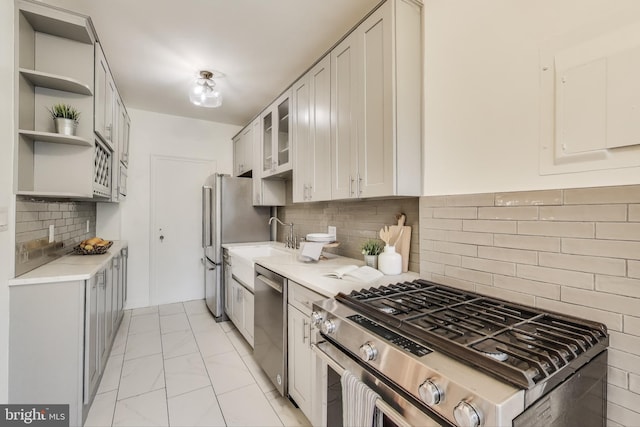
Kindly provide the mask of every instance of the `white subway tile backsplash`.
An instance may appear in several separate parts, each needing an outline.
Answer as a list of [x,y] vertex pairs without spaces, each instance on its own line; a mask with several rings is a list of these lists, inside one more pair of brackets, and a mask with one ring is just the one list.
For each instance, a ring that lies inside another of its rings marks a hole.
[[524,293],[539,297],[556,300],[560,300],[560,285],[553,284],[508,276],[494,275],[493,285],[498,288],[507,289],[515,292]]
[[514,207],[482,207],[478,208],[478,218],[488,220],[537,220],[539,215],[538,211],[538,207],[532,206],[518,206]]
[[542,298],[536,298],[536,306],[545,310],[549,310],[564,314],[571,315],[599,322],[606,324],[609,330],[623,331],[623,315],[621,314],[599,309],[577,305],[561,301]]
[[560,252],[560,238],[552,237],[518,235],[496,234],[494,237],[494,246],[499,247],[550,252]]
[[640,242],[636,241],[622,241],[608,240],[586,239],[580,239],[562,238],[562,252],[571,254],[595,256],[601,256],[615,258],[623,258],[640,260]]
[[446,253],[462,255],[473,256],[477,256],[477,246],[475,245],[463,244],[451,242],[439,241],[433,241],[433,250]]
[[623,204],[632,203],[640,203],[640,185],[631,185],[629,186],[605,187],[600,187],[573,189],[564,190],[564,204],[606,204],[619,203]]
[[432,214],[433,218],[439,218],[462,219],[474,219],[478,216],[477,212],[478,212],[477,208],[473,207],[444,207],[440,208],[434,208]]
[[609,311],[622,314],[634,315],[638,313],[638,299],[634,298],[601,292],[581,289],[568,287],[562,287],[561,294],[561,300],[566,302]]
[[495,220],[463,220],[463,231],[479,232],[484,233],[516,234],[517,230],[517,221]]
[[594,275],[589,273],[551,268],[529,265],[518,265],[517,270],[517,276],[520,277],[533,280],[561,285],[586,289],[594,290]]
[[[596,275],[596,290],[603,292],[612,293],[618,295],[622,295],[640,298],[640,279],[636,279],[613,276]],[[638,301],[638,314],[640,314],[640,299]]]
[[[624,329],[623,329],[625,333],[640,336],[640,317],[632,316],[626,315],[628,316],[624,316],[623,323],[624,321]],[[640,310],[636,315],[640,316]]]
[[453,266],[445,266],[445,275],[456,278],[480,284],[491,285],[492,283],[492,275],[489,273],[478,271],[470,269],[457,267]]
[[615,368],[609,366],[607,374],[607,379],[608,383],[620,387],[625,388],[629,388],[629,376],[628,372]]
[[627,217],[627,210],[626,205],[591,205],[587,206],[583,205],[569,206],[544,206],[539,208],[540,220],[573,221],[626,221]]
[[460,243],[472,244],[479,245],[493,245],[493,235],[489,233],[466,232],[464,231],[447,231],[446,234],[447,237],[446,240],[451,242]]
[[638,278],[640,278],[640,261],[627,260],[628,268],[628,273],[627,273],[629,277]]
[[625,276],[626,268],[625,260],[621,259],[592,256],[573,255],[558,253],[540,252],[538,256],[540,266],[550,267],[560,269],[612,275]]
[[640,223],[598,223],[596,226],[596,238],[599,239],[625,240],[638,241],[640,240]]
[[629,221],[633,221],[636,222],[640,221],[640,204],[636,204],[632,205],[629,205],[628,211]]
[[543,190],[539,191],[527,191],[521,192],[499,193],[495,193],[495,206],[517,206],[540,205],[558,205],[562,204],[563,196],[562,190]]
[[572,237],[593,238],[595,234],[595,224],[591,222],[542,221],[519,221],[517,224],[517,233],[527,235],[553,236],[558,237]]
[[481,258],[512,262],[522,264],[538,264],[538,253],[535,251],[522,250],[518,249],[501,248],[490,246],[478,246],[478,257]]
[[640,354],[640,337],[619,332],[615,331],[609,331],[610,339],[610,348],[617,349],[629,353],[636,354]]
[[515,276],[516,271],[516,267],[515,263],[485,259],[474,257],[461,257],[461,266],[465,268],[504,275]]
[[640,394],[640,375],[634,374],[629,374],[629,389],[635,393]]
[[476,292],[482,293],[482,294],[497,298],[506,299],[513,302],[526,305],[533,306],[535,303],[535,296],[524,292],[517,292],[496,287],[477,284],[476,287]]

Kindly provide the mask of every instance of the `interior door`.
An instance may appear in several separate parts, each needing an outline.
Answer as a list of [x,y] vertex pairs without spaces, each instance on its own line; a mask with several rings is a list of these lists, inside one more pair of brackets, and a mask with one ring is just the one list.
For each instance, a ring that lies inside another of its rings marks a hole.
[[163,157],[157,156],[152,158],[151,206],[150,279],[150,300],[152,305],[170,303],[204,298],[203,250],[201,243],[202,204],[201,195],[203,183],[208,176],[215,172],[215,161],[172,157]]

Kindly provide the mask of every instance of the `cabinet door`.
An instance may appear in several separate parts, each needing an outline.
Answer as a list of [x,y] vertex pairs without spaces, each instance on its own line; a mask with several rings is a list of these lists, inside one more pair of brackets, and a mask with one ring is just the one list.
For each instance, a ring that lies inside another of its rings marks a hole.
[[359,102],[361,113],[357,131],[358,150],[357,197],[373,197],[394,195],[394,149],[392,94],[392,43],[391,2],[387,2],[364,21],[356,31],[358,38],[359,54],[358,59],[363,76],[360,86],[362,93]]
[[310,323],[307,316],[297,309],[289,305],[288,311],[288,386],[290,395],[298,405],[307,418],[311,419],[311,385],[312,375],[311,368],[312,352],[310,346]]
[[331,51],[331,126],[332,130],[331,141],[331,183],[332,187],[331,194],[332,199],[343,199],[355,197],[355,184],[357,165],[357,132],[358,110],[357,106],[359,97],[358,89],[357,52],[357,36],[352,33]]
[[228,263],[224,263],[224,299],[225,311],[227,315],[230,319],[233,319],[233,303],[232,305],[233,297],[233,292],[231,270],[231,265]]
[[274,148],[273,139],[274,141],[274,109],[271,107],[264,112],[261,116],[262,136],[262,176],[267,176],[271,174],[275,171],[275,162],[273,154]]
[[244,322],[244,301],[243,288],[236,280],[232,278],[232,288],[233,296],[232,305],[233,319],[235,319],[234,323],[239,330],[245,329]]
[[112,323],[112,334],[116,334],[119,321],[119,316],[120,310],[119,306],[120,296],[119,296],[121,285],[120,287],[121,275],[121,258],[120,253],[113,258],[113,271],[112,275],[113,279],[112,288],[112,300],[111,309],[112,313],[111,317]]
[[307,200],[318,201],[331,200],[331,122],[330,118],[331,98],[331,83],[330,56],[328,55],[309,71],[309,88],[310,92],[309,113],[309,142],[307,154],[308,158]]
[[130,131],[131,123],[130,118],[126,112],[123,107],[124,115],[124,122],[122,140],[122,145],[120,153],[120,158],[122,163],[128,166],[129,154]]
[[292,129],[291,138],[294,157],[293,162],[293,178],[292,182],[293,198],[293,202],[304,202],[308,199],[310,157],[309,136],[309,78],[307,74],[292,86]]
[[105,349],[103,353],[104,360],[103,361],[103,366],[106,362],[106,360],[109,349],[109,345],[113,334],[113,287],[114,279],[113,258],[109,263],[105,270],[105,319],[104,328]]
[[250,125],[241,132],[240,146],[242,161],[242,173],[250,172],[253,168],[253,129]]
[[99,333],[98,318],[98,298],[99,288],[98,283],[99,279],[99,275],[95,275],[86,283],[85,292],[85,335],[84,358],[84,373],[83,396],[83,403],[87,404],[94,393],[98,384],[98,380],[100,376],[100,366],[98,348]]
[[276,107],[275,111],[277,119],[276,140],[274,155],[276,162],[276,172],[280,173],[291,169],[292,161],[291,163],[290,142],[291,129],[290,112],[290,106],[291,98],[289,93],[287,93],[276,101]]
[[96,94],[94,100],[95,113],[94,122],[95,131],[101,139],[113,149],[113,139],[114,107],[116,96],[116,88],[103,52],[99,44],[96,44],[95,85]]
[[233,157],[234,167],[233,172],[234,176],[240,176],[243,172],[242,164],[244,160],[243,159],[244,152],[241,148],[241,135],[237,135],[237,136],[233,138],[232,143],[233,141]]
[[96,336],[98,355],[98,369],[101,373],[106,363],[107,344],[107,337],[105,336],[106,328],[106,268],[97,273],[98,282],[97,291],[97,323],[98,331]]
[[253,349],[254,346],[254,294],[244,288],[244,322],[246,334],[245,337]]

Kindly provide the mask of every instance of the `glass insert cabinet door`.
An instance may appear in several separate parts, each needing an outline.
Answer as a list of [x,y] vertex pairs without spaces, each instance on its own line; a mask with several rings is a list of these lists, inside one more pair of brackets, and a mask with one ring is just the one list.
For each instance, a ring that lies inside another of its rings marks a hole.
[[262,137],[263,169],[263,177],[287,171],[291,169],[290,142],[290,122],[289,118],[290,104],[290,93],[286,92],[271,105],[262,115],[262,127],[263,133]]

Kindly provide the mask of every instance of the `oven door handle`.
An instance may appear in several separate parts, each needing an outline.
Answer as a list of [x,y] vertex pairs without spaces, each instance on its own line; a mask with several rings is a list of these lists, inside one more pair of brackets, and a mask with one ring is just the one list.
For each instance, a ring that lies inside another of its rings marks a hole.
[[[398,412],[380,398],[376,400],[376,407],[394,423],[400,427],[414,427],[406,421],[402,415],[398,413]],[[326,343],[312,343],[311,347],[315,354],[329,366],[339,375],[341,376],[345,370],[337,361],[323,350],[321,346],[330,344]]]

